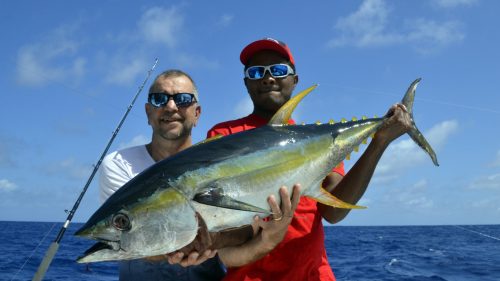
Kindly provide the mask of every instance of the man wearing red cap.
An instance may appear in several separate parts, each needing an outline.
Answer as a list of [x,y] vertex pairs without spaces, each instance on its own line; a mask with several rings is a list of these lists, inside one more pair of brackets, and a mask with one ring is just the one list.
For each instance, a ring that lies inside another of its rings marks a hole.
[[[228,268],[225,280],[336,280],[328,263],[324,242],[323,218],[332,223],[337,223],[347,215],[349,210],[335,208],[323,205],[303,196],[295,211],[288,214],[284,211],[282,218],[270,220],[270,225],[261,229],[251,241],[237,247],[230,247],[219,250],[219,257]],[[228,135],[262,126],[288,101],[299,80],[295,67],[295,62],[290,50],[285,43],[271,38],[267,38],[253,42],[245,47],[240,54],[240,59],[244,67],[245,85],[254,105],[253,113],[243,118],[216,124],[207,134],[207,138],[219,135]],[[410,129],[409,115],[403,105],[393,105],[388,112],[389,118],[383,128],[376,135],[361,157],[345,176],[343,163],[333,168],[331,173],[323,180],[323,187],[341,200],[355,204],[365,192],[378,161],[389,143]],[[290,210],[289,207],[282,210]]]

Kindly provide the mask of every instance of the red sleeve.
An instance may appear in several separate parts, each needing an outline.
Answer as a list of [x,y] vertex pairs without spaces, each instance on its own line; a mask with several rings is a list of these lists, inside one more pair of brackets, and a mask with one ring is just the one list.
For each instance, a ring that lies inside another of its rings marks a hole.
[[343,161],[339,163],[336,167],[332,169],[332,172],[335,172],[341,175],[342,176],[346,175],[345,174],[344,167],[344,163]]
[[207,139],[213,137],[217,135],[222,135],[226,136],[231,134],[227,128],[217,128],[217,125],[213,127],[207,132]]

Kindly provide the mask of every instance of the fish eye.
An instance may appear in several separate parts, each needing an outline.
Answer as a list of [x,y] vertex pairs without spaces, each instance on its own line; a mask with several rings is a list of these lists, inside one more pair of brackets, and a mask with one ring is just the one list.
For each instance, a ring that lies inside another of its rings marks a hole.
[[113,216],[112,221],[113,226],[117,229],[121,231],[129,231],[131,228],[131,223],[130,219],[127,214],[123,213],[117,213],[117,214]]

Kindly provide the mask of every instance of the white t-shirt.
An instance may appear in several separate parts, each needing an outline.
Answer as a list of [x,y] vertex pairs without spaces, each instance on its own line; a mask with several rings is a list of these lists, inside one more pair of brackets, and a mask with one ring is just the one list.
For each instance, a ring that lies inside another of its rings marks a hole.
[[100,177],[99,181],[100,189],[100,195],[99,195],[101,203],[104,203],[113,193],[138,174],[155,163],[155,162],[149,154],[145,145],[141,145],[123,149],[110,153],[104,158],[100,168]]
[[[126,281],[149,280],[185,280],[196,281],[221,280],[225,274],[221,263],[218,257],[209,259],[200,265],[185,267],[177,264],[171,265],[165,261],[157,262],[150,262],[143,259],[127,260],[119,262],[119,281]],[[100,200],[103,204],[113,193],[138,174],[155,163],[155,162],[148,153],[145,145],[140,145],[113,152],[107,155],[103,160],[100,167],[100,177],[99,181],[100,187]]]

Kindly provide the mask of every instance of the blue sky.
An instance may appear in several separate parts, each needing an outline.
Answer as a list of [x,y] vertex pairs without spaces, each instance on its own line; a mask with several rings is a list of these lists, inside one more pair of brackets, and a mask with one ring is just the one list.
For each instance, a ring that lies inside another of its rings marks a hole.
[[[500,95],[497,84],[500,79],[500,36],[498,32],[500,2],[475,0],[399,1],[370,0],[360,1],[287,1],[198,1],[99,1],[3,1],[0,5],[0,28],[3,40],[0,46],[2,90],[0,96],[0,220],[43,221],[65,221],[64,210],[72,207],[117,124],[156,58],[160,61],[153,76],[166,69],[179,68],[191,73],[198,85],[202,107],[201,121],[193,135],[195,141],[201,141],[210,127],[218,122],[248,115],[252,108],[243,83],[239,52],[248,42],[265,37],[273,37],[287,42],[294,54],[300,79],[298,91],[317,83],[321,85],[300,104],[294,115],[296,121],[309,123],[321,120],[383,115],[391,104],[399,101],[413,79],[422,77],[414,107],[415,121],[435,149],[441,166],[437,168],[406,136],[393,143],[382,159],[367,192],[361,201],[369,209],[352,211],[342,225],[468,224],[498,224],[500,216]],[[146,95],[143,91],[109,151],[147,142],[151,134],[143,111]],[[84,222],[99,206],[95,179],[76,213],[74,221]],[[352,160],[345,163],[352,167]]]

